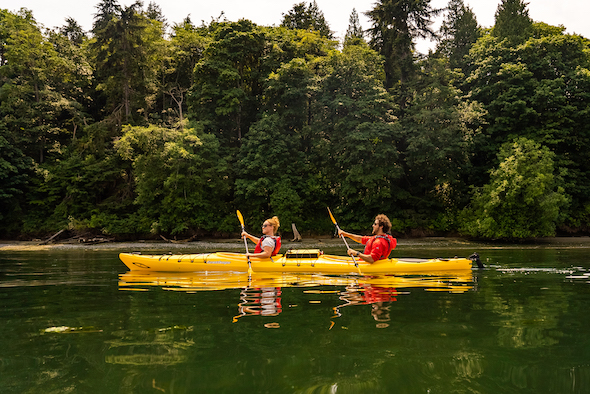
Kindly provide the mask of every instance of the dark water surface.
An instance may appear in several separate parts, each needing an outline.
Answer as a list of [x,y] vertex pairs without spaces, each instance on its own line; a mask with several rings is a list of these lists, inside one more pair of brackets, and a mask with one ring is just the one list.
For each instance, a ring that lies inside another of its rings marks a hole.
[[[313,275],[219,275],[214,273],[189,275],[131,274],[119,260],[116,251],[0,251],[0,392],[7,393],[590,393],[590,249],[565,247],[486,247],[478,250],[487,269],[464,272],[363,278]],[[422,257],[468,255],[474,250],[408,248],[403,255]]]

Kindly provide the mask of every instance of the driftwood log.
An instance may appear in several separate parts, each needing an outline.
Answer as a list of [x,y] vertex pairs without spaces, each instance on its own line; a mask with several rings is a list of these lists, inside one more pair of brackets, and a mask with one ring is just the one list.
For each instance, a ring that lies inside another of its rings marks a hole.
[[50,242],[61,234],[66,230],[64,229],[62,229],[46,240],[40,243],[39,245],[44,245]]
[[168,239],[162,235],[160,233],[160,237],[165,241],[171,243],[182,243],[191,242],[197,239],[197,235],[193,235],[193,236],[187,239],[183,240],[174,240]]
[[302,238],[296,227],[295,223],[292,223],[292,228],[294,236],[294,238],[290,241],[293,242],[299,242],[303,239]]

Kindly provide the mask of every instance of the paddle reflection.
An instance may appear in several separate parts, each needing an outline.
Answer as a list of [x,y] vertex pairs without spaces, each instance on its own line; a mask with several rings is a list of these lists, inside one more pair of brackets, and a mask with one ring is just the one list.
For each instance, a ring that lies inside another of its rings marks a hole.
[[475,284],[471,270],[466,271],[452,271],[426,275],[341,276],[332,276],[316,274],[263,273],[251,275],[244,273],[222,272],[170,273],[146,271],[130,271],[120,275],[119,289],[127,291],[148,291],[155,288],[171,291],[177,291],[191,293],[217,290],[240,289],[240,298],[238,304],[238,313],[233,319],[233,323],[243,316],[277,316],[283,312],[283,288],[294,287],[303,288],[304,294],[336,294],[343,303],[333,308],[335,317],[340,317],[342,307],[361,305],[370,305],[373,318],[386,326],[385,322],[389,321],[389,305],[410,292],[402,289],[421,288],[427,291],[441,291],[453,293],[461,293],[475,289]]

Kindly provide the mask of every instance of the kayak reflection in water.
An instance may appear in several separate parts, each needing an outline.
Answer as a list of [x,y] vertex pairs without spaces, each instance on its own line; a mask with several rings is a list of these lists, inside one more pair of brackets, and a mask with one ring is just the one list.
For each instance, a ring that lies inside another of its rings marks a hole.
[[266,220],[262,225],[262,237],[258,238],[244,231],[241,234],[241,236],[249,239],[256,244],[254,253],[246,253],[246,256],[262,258],[269,258],[276,255],[279,251],[281,247],[281,238],[275,235],[280,225],[279,218],[276,216]]
[[390,317],[389,313],[390,307],[390,303],[397,301],[398,292],[395,288],[367,285],[357,285],[347,286],[345,291],[341,293],[339,298],[347,303],[334,308],[337,317],[341,316],[339,308],[352,305],[371,305],[371,314],[377,323],[377,328],[384,328],[389,325],[385,322],[390,321]]
[[338,233],[339,237],[345,236],[353,240],[366,246],[363,253],[361,253],[352,249],[348,249],[347,252],[350,256],[358,257],[367,262],[372,263],[379,260],[388,258],[390,254],[395,248],[397,244],[397,240],[387,233],[391,230],[391,223],[387,216],[383,214],[380,214],[375,217],[374,223],[372,225],[372,236],[362,236],[346,232],[338,228]]

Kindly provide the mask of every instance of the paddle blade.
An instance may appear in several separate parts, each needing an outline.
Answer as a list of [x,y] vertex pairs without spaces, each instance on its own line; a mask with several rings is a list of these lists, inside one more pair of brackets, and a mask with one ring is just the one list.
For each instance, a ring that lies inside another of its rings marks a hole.
[[328,212],[331,219],[334,225],[337,225],[336,219],[334,217],[329,208],[328,206],[327,208]]
[[242,215],[240,211],[238,209],[237,212],[237,216],[239,220],[242,227],[244,227],[244,220]]

